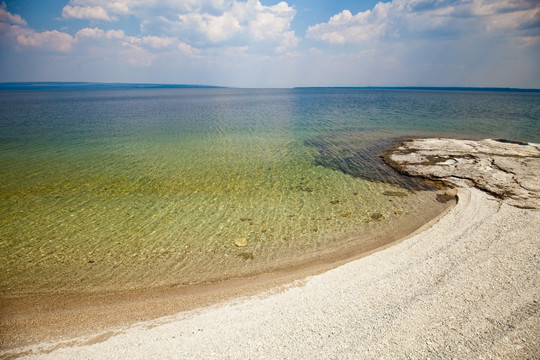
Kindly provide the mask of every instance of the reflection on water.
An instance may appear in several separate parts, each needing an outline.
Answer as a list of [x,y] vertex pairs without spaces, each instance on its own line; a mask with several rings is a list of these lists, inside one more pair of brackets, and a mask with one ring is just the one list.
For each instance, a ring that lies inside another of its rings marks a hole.
[[[414,110],[401,107],[410,103],[431,101],[431,111],[424,106],[419,112],[438,119],[455,116],[455,111],[445,115],[434,104],[442,99],[432,94],[307,90],[154,89],[146,90],[0,93],[0,116],[0,291],[5,295],[33,292],[98,291],[198,283],[274,269],[365,241],[377,242],[379,238],[413,220],[420,223],[442,208],[431,191],[409,191],[411,184],[383,166],[373,155],[385,148],[393,136],[418,133]],[[479,131],[477,122],[467,128],[459,128],[466,120],[458,117],[450,131],[482,136],[497,127]],[[514,114],[513,120],[525,135],[539,125]],[[437,134],[447,130],[437,122],[435,126],[422,128],[422,132]],[[537,117],[539,108],[529,107],[529,117]],[[513,138],[531,141],[524,135]]]

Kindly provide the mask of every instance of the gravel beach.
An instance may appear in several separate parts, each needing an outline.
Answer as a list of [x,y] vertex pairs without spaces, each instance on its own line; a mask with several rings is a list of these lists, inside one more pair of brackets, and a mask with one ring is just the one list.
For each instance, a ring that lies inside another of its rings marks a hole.
[[[446,359],[459,358],[531,359],[540,357],[540,216],[534,179],[535,169],[539,161],[537,146],[494,142],[494,146],[533,147],[526,161],[519,155],[512,156],[525,164],[529,176],[527,194],[507,191],[500,195],[478,188],[473,180],[460,178],[455,181],[458,203],[448,213],[427,229],[393,246],[328,271],[255,296],[237,298],[206,307],[177,314],[60,343],[49,342],[16,349],[21,358],[36,359],[371,359]],[[459,156],[445,158],[444,154],[438,154],[430,164],[420,161],[425,167],[456,166],[460,161]],[[416,153],[410,148],[399,151],[401,164],[408,162],[403,155]],[[521,173],[512,167],[513,178],[519,178]],[[489,157],[489,150],[483,149],[481,153]],[[499,181],[507,181],[500,176],[493,176]],[[470,157],[465,158],[469,167]]]

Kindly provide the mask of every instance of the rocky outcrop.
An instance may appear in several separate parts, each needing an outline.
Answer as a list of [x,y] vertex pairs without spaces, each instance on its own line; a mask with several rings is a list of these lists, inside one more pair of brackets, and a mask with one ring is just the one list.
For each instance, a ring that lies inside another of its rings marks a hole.
[[454,186],[474,186],[499,198],[508,199],[509,204],[523,208],[540,208],[540,145],[513,141],[488,139],[479,141],[437,138],[408,140],[395,147],[384,157],[386,162],[400,172],[408,175],[419,176],[433,180],[439,180]]

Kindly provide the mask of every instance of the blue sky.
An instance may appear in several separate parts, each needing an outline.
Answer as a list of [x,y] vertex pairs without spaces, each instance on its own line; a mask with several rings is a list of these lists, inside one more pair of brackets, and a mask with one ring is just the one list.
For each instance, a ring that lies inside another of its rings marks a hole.
[[70,81],[175,83],[249,87],[336,86],[482,86],[540,88],[540,0],[396,0],[381,2],[369,0],[292,0],[286,1],[246,0],[6,0],[0,2],[0,81]]

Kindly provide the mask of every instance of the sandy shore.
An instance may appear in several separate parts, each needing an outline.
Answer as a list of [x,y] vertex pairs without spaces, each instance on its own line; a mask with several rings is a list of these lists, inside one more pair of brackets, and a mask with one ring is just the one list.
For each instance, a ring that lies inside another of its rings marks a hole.
[[40,359],[213,359],[303,359],[326,358],[344,359],[447,358],[539,358],[540,348],[540,210],[517,207],[513,198],[497,198],[461,179],[458,193],[459,203],[436,223],[424,231],[396,245],[315,276],[296,281],[287,287],[248,297],[237,298],[206,307],[66,341],[43,343],[13,350],[2,355],[25,353],[23,358]]

